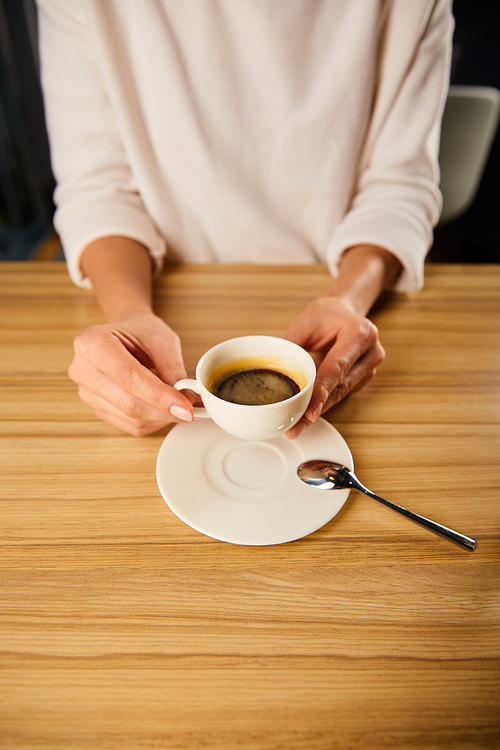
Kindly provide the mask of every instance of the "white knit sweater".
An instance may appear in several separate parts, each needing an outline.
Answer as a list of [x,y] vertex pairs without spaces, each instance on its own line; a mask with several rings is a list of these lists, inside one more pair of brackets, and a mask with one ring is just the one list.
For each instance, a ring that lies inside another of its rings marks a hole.
[[242,263],[327,263],[334,276],[340,255],[349,247],[363,242],[385,247],[399,258],[405,268],[396,285],[400,291],[416,290],[422,286],[424,261],[440,211],[437,158],[440,120],[447,92],[452,30],[451,0],[38,0],[42,79],[54,173],[57,179],[55,224],[62,240],[71,276],[77,285],[90,285],[79,270],[79,256],[88,243],[106,235],[124,235],[143,243],[160,265],[166,252],[172,261]]

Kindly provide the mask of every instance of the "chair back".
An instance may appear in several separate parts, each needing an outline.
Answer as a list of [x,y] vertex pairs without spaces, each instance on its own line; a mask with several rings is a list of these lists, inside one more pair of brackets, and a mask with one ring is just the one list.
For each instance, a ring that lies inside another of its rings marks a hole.
[[500,91],[492,87],[451,85],[449,91],[442,123],[439,159],[441,174],[440,186],[443,196],[443,209],[438,226],[449,223],[460,216],[472,203],[478,190],[497,130],[500,114]]

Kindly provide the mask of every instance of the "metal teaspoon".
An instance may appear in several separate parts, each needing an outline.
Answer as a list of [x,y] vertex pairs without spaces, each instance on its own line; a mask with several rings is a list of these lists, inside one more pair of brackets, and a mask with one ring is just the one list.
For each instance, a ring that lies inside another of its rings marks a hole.
[[323,460],[309,460],[299,465],[297,472],[299,478],[307,484],[322,489],[332,490],[343,488],[350,488],[358,490],[416,522],[437,534],[469,550],[475,550],[475,541],[472,539],[402,507],[375,494],[363,485],[348,468],[340,464]]

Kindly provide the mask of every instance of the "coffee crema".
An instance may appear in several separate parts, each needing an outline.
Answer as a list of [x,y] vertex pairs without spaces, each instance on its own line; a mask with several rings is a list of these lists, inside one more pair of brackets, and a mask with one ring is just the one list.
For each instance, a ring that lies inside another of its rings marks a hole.
[[237,404],[254,406],[265,405],[281,402],[294,396],[302,390],[293,378],[279,370],[266,367],[248,367],[227,371],[214,379],[210,386],[211,392],[219,398]]

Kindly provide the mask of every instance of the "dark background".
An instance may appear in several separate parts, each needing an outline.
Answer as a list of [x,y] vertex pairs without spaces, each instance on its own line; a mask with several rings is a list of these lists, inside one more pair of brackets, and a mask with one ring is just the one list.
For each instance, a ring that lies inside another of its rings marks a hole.
[[[54,187],[43,115],[43,103],[39,84],[36,44],[36,15],[33,0],[0,0],[0,260],[27,259],[37,257],[53,236],[51,223],[53,212],[52,193]],[[500,241],[498,187],[500,146],[498,130],[477,196],[471,207],[457,220],[436,230],[434,245],[429,255],[429,262],[500,262]],[[499,25],[495,11],[499,0],[455,0],[453,7],[456,23],[451,80],[452,84],[492,86],[500,89]]]
[[[498,178],[500,163],[500,132],[497,128],[496,136],[478,192],[472,205],[460,218],[446,226],[436,229],[434,244],[429,255],[429,261],[454,262],[500,262],[500,211]],[[491,86],[500,89],[500,24],[498,20],[500,7],[498,0],[455,0],[453,4],[455,23],[451,77],[451,84]]]
[[42,98],[38,77],[38,65],[36,47],[36,16],[33,0],[0,0],[0,259],[14,260],[32,257],[51,231],[53,178],[51,173],[47,140],[44,122]]

